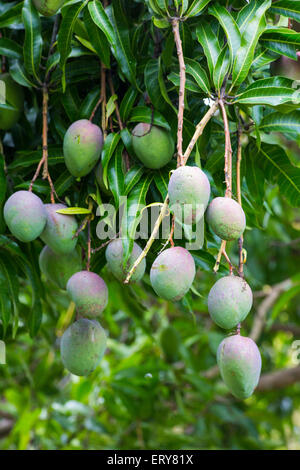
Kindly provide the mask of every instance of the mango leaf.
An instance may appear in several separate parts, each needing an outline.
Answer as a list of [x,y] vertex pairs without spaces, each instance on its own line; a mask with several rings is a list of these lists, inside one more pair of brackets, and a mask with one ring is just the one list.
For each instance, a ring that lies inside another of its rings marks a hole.
[[263,32],[266,26],[265,13],[271,4],[271,0],[268,0],[257,6],[254,17],[249,21],[241,39],[241,46],[238,51],[233,65],[232,78],[232,88],[233,88],[241,84],[247,77],[252,64],[256,47],[260,36]]
[[170,126],[163,116],[160,113],[145,106],[138,106],[133,109],[128,121],[131,122],[140,122],[152,124],[165,128],[165,129],[170,130]]
[[205,71],[200,65],[198,62],[192,59],[185,59],[186,69],[186,73],[194,78],[197,84],[201,89],[203,91],[208,95],[210,95],[210,86],[209,81],[207,75]]
[[273,2],[270,12],[290,18],[292,18],[299,22],[300,22],[300,1],[298,0],[278,0],[280,1]]
[[102,165],[103,169],[103,180],[106,187],[107,187],[107,177],[108,165],[112,157],[119,142],[121,137],[120,134],[110,133],[105,140],[102,151],[101,156]]
[[60,64],[62,72],[62,78],[61,76],[63,92],[64,92],[66,88],[66,62],[69,55],[71,51],[71,42],[74,29],[77,19],[79,14],[89,1],[86,0],[81,3],[68,6],[62,9],[62,20],[59,31],[58,36],[57,44],[60,55]]
[[123,154],[124,146],[122,141],[118,146],[115,152],[108,165],[107,172],[107,176],[109,184],[109,187],[113,194],[116,206],[118,209],[120,202],[120,198],[124,193],[124,184],[123,161]]
[[155,184],[161,195],[163,200],[166,198],[168,191],[169,178],[169,174],[165,171],[161,169],[160,169],[156,171],[155,170],[154,179]]
[[101,61],[108,68],[110,68],[110,46],[106,36],[102,30],[96,25],[91,16],[89,9],[85,9],[84,14],[84,22],[88,33],[89,39]]
[[297,58],[296,52],[300,47],[300,33],[294,31],[288,28],[278,27],[268,28],[262,35],[260,39],[260,43],[265,47],[273,51],[286,56],[292,59],[296,60]]
[[300,102],[299,91],[293,88],[293,81],[282,77],[272,77],[274,78],[269,78],[258,80],[253,83],[244,91],[236,96],[236,102],[248,105],[268,105],[273,107],[289,103],[292,105],[298,106]]
[[144,173],[145,170],[143,166],[137,164],[130,168],[130,170],[126,173],[125,178],[125,186],[124,195],[128,195],[130,191],[131,191],[141,178]]
[[295,111],[290,113],[286,114],[279,113],[277,112],[266,115],[262,120],[258,128],[265,132],[269,132],[273,131],[275,132],[290,133],[295,133],[300,134],[300,111]]
[[21,59],[23,54],[23,50],[21,46],[19,44],[12,40],[8,38],[1,37],[0,40],[0,54],[14,59]]
[[164,112],[166,108],[165,100],[161,93],[161,90],[159,84],[160,66],[159,59],[150,59],[147,63],[144,73],[144,78],[146,89],[152,103],[157,110],[161,112]]
[[14,263],[12,263],[10,258],[5,254],[1,252],[0,261],[0,269],[2,273],[5,277],[7,282],[7,289],[9,294],[13,309],[14,317],[13,336],[15,336],[18,326],[18,315],[19,301],[18,296],[19,288],[19,284],[14,266]]
[[20,2],[17,4],[12,6],[0,16],[0,28],[4,28],[8,27],[12,25],[21,24],[22,22],[22,12],[23,4],[24,3]]
[[12,77],[15,81],[21,85],[29,88],[36,87],[36,85],[28,76],[24,68],[18,60],[16,60],[11,64],[10,69],[10,73]]
[[244,152],[245,175],[246,179],[247,186],[250,192],[252,197],[257,201],[259,205],[263,204],[265,192],[264,188],[265,184],[265,178],[264,173],[261,167],[257,163],[256,152],[252,151],[252,146],[247,146]]
[[189,17],[198,16],[201,12],[207,5],[210,1],[211,0],[194,0],[191,4],[186,13],[185,14],[186,17]]
[[115,47],[116,43],[116,39],[114,29],[108,17],[102,4],[99,0],[95,0],[89,3],[88,8],[92,19],[97,26],[102,30],[111,46]]
[[216,90],[219,91],[221,90],[224,80],[229,69],[230,65],[229,51],[227,45],[226,45],[221,51],[215,66],[213,73],[213,80]]
[[240,47],[241,43],[241,35],[238,27],[234,19],[224,6],[217,4],[209,7],[209,14],[215,16],[221,25],[226,35],[230,51],[231,62],[233,62]]
[[[195,93],[203,93],[201,89],[195,82],[195,81],[188,78],[186,78],[186,82],[185,86],[186,90],[188,90]],[[179,73],[172,72],[167,76],[168,80],[172,82],[175,86],[179,88],[180,84],[180,77]]]
[[211,77],[213,76],[213,72],[219,56],[221,52],[221,47],[219,43],[217,35],[213,31],[209,23],[206,22],[197,26],[196,32],[197,38],[202,47],[207,60],[208,66],[210,73]]
[[4,171],[5,164],[3,155],[0,152],[0,208],[5,200],[7,183],[6,180],[5,169]]
[[56,213],[67,215],[76,215],[87,214],[91,214],[91,210],[87,209],[88,208],[74,207],[67,207],[69,208],[61,209],[57,210]]
[[287,198],[288,202],[294,207],[299,207],[300,203],[300,168],[293,166],[283,148],[276,145],[271,145],[262,143],[260,151],[256,153],[256,159],[258,164],[262,167],[265,177],[272,183],[278,184],[280,188],[280,193]]
[[37,82],[41,83],[39,76],[39,68],[41,60],[42,48],[43,45],[41,33],[41,24],[40,17],[36,9],[33,5],[31,0],[24,0],[24,3],[22,11],[22,18],[25,28],[24,53],[24,62],[27,72],[35,78]]
[[267,65],[275,61],[276,59],[280,57],[280,55],[274,52],[267,49],[263,49],[263,50],[258,52],[254,59],[252,63],[251,68],[253,71],[257,71],[258,69]]
[[137,98],[138,94],[137,90],[133,87],[130,87],[125,94],[121,102],[120,107],[120,115],[122,122],[126,122]]

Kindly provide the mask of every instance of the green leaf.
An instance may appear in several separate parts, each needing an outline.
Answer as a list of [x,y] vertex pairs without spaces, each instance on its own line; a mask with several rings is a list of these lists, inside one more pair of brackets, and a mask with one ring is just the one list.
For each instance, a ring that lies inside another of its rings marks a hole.
[[163,200],[166,198],[168,192],[169,176],[169,172],[166,171],[162,169],[160,169],[156,171],[155,170],[154,179],[155,184],[161,195]]
[[124,195],[128,195],[129,193],[132,189],[138,182],[141,178],[145,170],[143,166],[139,165],[134,165],[134,166],[130,168],[130,170],[126,173],[125,178],[125,186]]
[[12,6],[0,16],[0,28],[5,28],[11,26],[11,25],[22,24],[22,14],[23,2],[20,2],[16,5]]
[[104,8],[99,0],[95,0],[89,3],[88,7],[91,17],[94,22],[102,31],[105,35],[109,43],[115,48],[116,43],[116,39],[114,29],[106,13]]
[[211,0],[193,0],[189,8],[185,14],[186,17],[189,17],[198,16],[201,12],[207,5],[210,1]]
[[231,89],[241,84],[247,77],[252,64],[256,47],[260,36],[263,32],[266,26],[265,13],[271,4],[271,0],[268,0],[257,6],[254,17],[249,21],[241,39],[241,46],[238,51],[233,65],[232,78],[232,84]]
[[124,146],[122,142],[117,148],[115,154],[111,159],[109,163],[107,172],[109,187],[113,194],[116,206],[118,209],[120,202],[120,198],[124,193],[124,185],[123,160],[123,152]]
[[265,47],[273,51],[286,56],[292,59],[296,60],[297,58],[296,52],[300,47],[300,34],[290,29],[281,27],[275,28],[268,28],[262,35],[260,39],[260,43]]
[[13,330],[15,335],[18,324],[18,311],[19,301],[18,296],[19,288],[19,284],[14,266],[14,263],[12,263],[10,258],[5,254],[1,252],[0,261],[0,268],[3,274],[6,278],[7,284],[7,289],[9,293],[13,308],[14,316],[14,326]]
[[273,131],[275,132],[290,133],[295,133],[300,134],[300,111],[295,111],[290,113],[284,114],[276,112],[266,115],[261,122],[259,126],[259,129],[265,132],[269,132]]
[[120,134],[112,133],[110,133],[105,140],[104,143],[102,151],[101,158],[103,170],[103,180],[106,187],[107,187],[107,177],[108,165],[112,157],[119,142],[121,137]]
[[28,77],[24,68],[18,60],[16,60],[11,64],[10,69],[10,73],[12,77],[15,81],[21,85],[29,88],[36,87],[35,83]]
[[209,13],[217,18],[223,29],[226,35],[230,51],[231,61],[232,63],[240,47],[241,43],[241,35],[238,27],[234,19],[231,14],[227,10],[227,9],[219,4],[209,7]]
[[8,38],[4,37],[0,38],[0,54],[14,59],[21,59],[23,54],[23,50],[21,46],[16,42]]
[[187,59],[185,60],[186,68],[186,73],[192,76],[195,80],[198,85],[201,89],[203,91],[208,95],[210,95],[210,86],[209,81],[207,75],[205,71],[200,65],[198,62],[192,59]]
[[4,167],[5,169],[5,163],[3,155],[0,152],[0,210],[2,205],[5,200],[7,183],[6,178],[5,172]]
[[[84,12],[84,22],[88,33],[89,39],[101,61],[108,68],[110,68],[110,46],[106,36],[102,30],[96,25],[91,16],[90,10],[86,9]],[[90,2],[89,6],[92,4]]]
[[262,143],[260,152],[256,154],[257,161],[262,167],[265,177],[272,183],[278,184],[280,189],[280,193],[287,198],[288,202],[294,207],[299,207],[300,203],[300,168],[293,166],[283,148],[276,145],[271,145]]
[[43,45],[41,33],[41,23],[39,15],[36,9],[33,5],[31,0],[24,0],[24,5],[22,11],[22,17],[25,28],[24,53],[24,62],[27,72],[31,75],[40,83],[39,74],[39,68],[41,60],[42,49]]
[[251,152],[252,146],[247,146],[244,152],[245,168],[245,174],[247,186],[251,195],[258,204],[262,205],[264,200],[265,190],[264,191],[265,179],[264,172],[258,164],[257,166],[256,152]]
[[213,76],[213,72],[219,56],[221,52],[221,47],[219,43],[217,35],[213,31],[211,27],[208,23],[198,25],[196,31],[197,38],[203,49],[206,57],[211,77]]
[[298,0],[278,0],[280,1],[273,2],[270,12],[290,18],[292,18],[299,22],[300,22],[300,1]]
[[221,90],[222,86],[229,69],[230,65],[229,50],[227,46],[227,44],[221,51],[215,66],[213,74],[213,80],[216,90],[219,91]]
[[162,127],[168,130],[170,130],[170,126],[163,116],[160,113],[145,106],[138,106],[133,109],[131,115],[130,113],[129,122],[140,122],[152,124]]
[[159,111],[164,112],[166,107],[166,103],[164,98],[162,95],[159,83],[160,69],[160,63],[159,59],[150,59],[147,63],[144,73],[144,79],[147,92],[152,103],[155,108]]
[[87,214],[91,214],[91,210],[87,209],[88,208],[74,207],[67,207],[69,208],[61,209],[57,210],[56,212],[60,214],[69,215],[74,215]]
[[120,115],[122,122],[127,122],[127,120],[133,107],[138,95],[138,94],[137,90],[133,87],[131,86],[127,91],[124,96],[121,102],[120,107]]
[[79,14],[89,1],[86,0],[81,3],[68,6],[62,9],[62,20],[58,34],[58,39],[57,43],[60,56],[60,64],[62,72],[62,87],[64,92],[66,88],[66,62],[69,55],[71,51],[71,42],[74,29],[77,19]]
[[248,105],[268,105],[273,107],[289,103],[292,105],[299,106],[300,100],[299,91],[293,88],[293,81],[282,77],[272,77],[274,78],[269,78],[258,80],[253,83],[244,91],[236,96],[236,102]]
[[263,67],[273,62],[278,58],[280,57],[280,55],[274,52],[267,49],[263,49],[262,51],[258,52],[253,61],[251,67],[253,71],[254,72],[255,72],[262,67]]

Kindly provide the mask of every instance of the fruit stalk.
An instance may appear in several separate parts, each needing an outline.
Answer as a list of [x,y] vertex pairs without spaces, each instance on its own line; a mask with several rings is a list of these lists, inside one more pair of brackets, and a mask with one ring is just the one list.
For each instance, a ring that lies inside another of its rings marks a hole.
[[186,70],[183,53],[182,44],[180,36],[179,25],[179,18],[172,18],[172,26],[177,52],[179,62],[180,74],[179,102],[178,107],[178,120],[177,143],[177,150],[178,154],[177,159],[177,166],[184,165],[184,162],[182,146],[183,121],[184,109],[185,87],[186,79]]

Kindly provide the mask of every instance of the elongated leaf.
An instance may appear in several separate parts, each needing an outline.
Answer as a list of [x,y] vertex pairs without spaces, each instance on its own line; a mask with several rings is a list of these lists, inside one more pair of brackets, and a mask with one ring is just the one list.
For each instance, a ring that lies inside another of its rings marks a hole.
[[285,114],[277,113],[277,112],[269,114],[263,118],[259,126],[259,128],[265,132],[271,132],[271,131],[287,133],[300,133],[300,111],[293,111],[295,112]]
[[111,46],[115,47],[116,43],[116,39],[114,29],[106,13],[104,8],[99,0],[95,0],[89,3],[88,8],[92,19],[97,26],[102,30]]
[[249,145],[245,150],[244,154],[245,166],[245,173],[247,185],[251,195],[258,204],[261,205],[263,204],[264,196],[264,192],[265,178],[264,173],[261,167],[257,163],[256,152],[252,152]]
[[4,169],[4,158],[2,154],[0,152],[0,209],[5,199],[7,183],[6,181],[6,177]]
[[131,113],[129,118],[129,122],[140,122],[152,124],[162,127],[168,130],[170,130],[170,126],[166,120],[160,113],[145,106],[139,106],[135,108],[134,108]]
[[280,1],[273,2],[272,7],[270,11],[276,14],[285,16],[289,18],[292,18],[299,22],[300,22],[300,1],[298,0],[278,0]]
[[92,211],[86,208],[76,207],[67,207],[69,208],[61,209],[57,210],[56,212],[60,214],[69,215],[75,215],[90,214],[91,212]]
[[300,47],[300,34],[294,31],[287,28],[279,27],[277,28],[270,28],[265,31],[262,35],[260,39],[260,43],[265,47],[273,51],[286,56],[292,59],[296,60],[297,58],[296,52]]
[[108,165],[112,157],[119,142],[121,137],[120,134],[110,133],[105,140],[102,151],[101,158],[103,170],[103,180],[106,187],[107,187],[107,177]]
[[203,91],[207,94],[210,95],[210,86],[209,81],[207,75],[205,71],[200,65],[198,62],[192,59],[187,59],[185,60],[186,68],[186,73],[192,76],[195,80],[198,85],[201,89]]
[[0,261],[0,268],[3,274],[6,278],[7,284],[7,289],[9,293],[13,308],[14,316],[14,324],[17,325],[13,328],[15,333],[16,331],[18,320],[18,314],[19,298],[18,300],[19,285],[15,269],[14,270],[14,265],[9,257],[5,254],[1,252]]
[[67,6],[61,11],[63,16],[58,35],[58,48],[60,55],[60,64],[62,72],[62,85],[63,91],[65,91],[66,85],[66,62],[69,55],[71,51],[71,42],[73,33],[77,18],[79,14],[89,1],[85,0],[83,2],[77,3],[73,5]]
[[0,37],[0,54],[14,59],[21,59],[23,54],[23,52],[22,48],[19,44],[12,40],[11,39],[2,37],[1,39]]
[[133,87],[130,87],[125,94],[120,105],[120,116],[123,122],[126,122],[133,107],[138,94],[137,90]]
[[24,3],[22,11],[22,17],[25,28],[24,55],[24,61],[25,67],[28,73],[34,77],[40,83],[39,74],[39,68],[41,60],[42,49],[41,24],[40,18],[38,13],[36,9],[33,5],[31,0],[24,0]]
[[4,28],[8,27],[12,25],[21,24],[22,22],[22,12],[23,4],[24,3],[20,2],[16,5],[12,6],[0,16],[0,28]]
[[219,56],[221,51],[221,47],[219,43],[217,35],[213,31],[211,27],[208,23],[198,25],[196,30],[197,38],[203,49],[206,57],[211,77],[213,76],[213,72]]
[[247,27],[244,32],[241,41],[241,46],[239,49],[234,62],[232,74],[232,89],[242,83],[248,75],[254,56],[256,47],[260,36],[263,32],[266,26],[265,13],[271,4],[271,0],[267,0],[257,7],[255,14],[247,25]]
[[124,146],[122,142],[118,146],[115,153],[111,159],[108,166],[107,176],[108,176],[109,187],[113,194],[116,206],[118,209],[120,202],[120,198],[124,193],[124,177],[122,159],[123,161],[123,152]]
[[159,84],[160,66],[159,59],[150,59],[147,63],[145,68],[144,77],[146,89],[151,101],[155,108],[159,111],[164,112],[166,108],[166,103],[161,93]]
[[241,35],[238,27],[232,15],[228,12],[226,8],[218,4],[210,7],[209,9],[209,13],[217,18],[223,29],[226,35],[230,51],[231,59],[232,63],[236,55],[239,49],[241,44]]
[[189,8],[185,14],[186,17],[189,17],[198,16],[201,12],[207,5],[210,1],[211,0],[194,0],[191,4]]
[[263,104],[275,107],[281,105],[288,103],[296,107],[300,104],[299,91],[292,88],[293,82],[294,81],[280,77],[274,77],[272,78],[258,80],[252,84],[243,92],[237,95],[236,102],[249,105],[258,105]]
[[155,172],[154,179],[156,186],[159,191],[161,195],[163,200],[166,198],[168,192],[169,174],[165,171],[161,169],[160,169]]
[[124,195],[128,195],[129,193],[132,189],[138,182],[141,178],[144,173],[145,170],[143,166],[137,164],[130,168],[130,170],[126,173],[125,178],[125,186]]
[[229,68],[230,64],[229,51],[227,45],[226,45],[220,53],[220,54],[216,63],[213,74],[213,80],[215,87],[217,91],[220,91],[227,73],[228,73]]
[[36,85],[28,76],[24,68],[18,60],[15,60],[10,67],[10,73],[14,80],[21,85],[29,88],[36,87]]
[[84,22],[87,28],[89,39],[96,52],[100,59],[105,65],[108,68],[110,68],[110,46],[108,41],[103,31],[96,25],[91,16],[89,9],[85,9],[84,14]]
[[275,61],[279,56],[280,55],[276,53],[267,49],[263,49],[263,50],[258,52],[253,61],[251,67],[253,71],[257,71],[258,69],[267,65]]
[[279,185],[281,194],[285,196],[290,204],[294,207],[300,207],[300,168],[293,166],[285,152],[284,149],[276,145],[271,145],[262,143],[260,152],[256,153],[257,163],[261,165],[264,172],[265,177],[271,182]]

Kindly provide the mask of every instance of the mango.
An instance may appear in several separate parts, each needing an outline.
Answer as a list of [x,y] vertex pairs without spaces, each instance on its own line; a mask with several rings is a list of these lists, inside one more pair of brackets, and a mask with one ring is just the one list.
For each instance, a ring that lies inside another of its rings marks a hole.
[[251,309],[253,301],[253,297],[251,288],[243,278],[233,275],[229,275],[218,280],[211,289],[208,296],[208,310],[213,321],[222,328],[226,329],[230,329],[236,326],[246,318]]
[[[122,282],[126,279],[127,273],[141,253],[142,249],[134,241],[132,252],[127,263],[126,269],[124,269],[123,262],[123,245],[121,239],[116,239],[109,243],[106,249],[106,253],[105,254],[108,266],[109,269],[116,278],[121,282]],[[145,257],[140,263],[131,278],[131,282],[136,282],[142,279],[145,272],[146,266]]]
[[73,123],[68,129],[64,137],[63,148],[65,163],[70,173],[76,177],[81,177],[86,175],[91,172],[91,171],[99,160],[103,144],[103,138],[101,129],[86,119],[82,119]]
[[172,247],[159,254],[152,266],[150,272],[150,280],[154,290],[158,296],[166,300],[176,301],[181,299],[189,290],[194,280],[196,270],[194,260],[191,254],[185,249],[181,247]]
[[0,102],[5,102],[5,104],[0,104],[0,130],[8,130],[12,128],[16,123],[19,119],[22,113],[24,104],[24,95],[23,88],[19,84],[14,81],[8,73],[3,73],[5,74],[0,74],[0,85],[1,98]]
[[107,305],[108,299],[108,290],[106,284],[102,278],[95,273],[87,271],[80,271],[75,274],[68,280],[67,287],[67,291],[70,297],[74,302],[79,315],[93,318],[99,315]]
[[67,0],[33,0],[33,2],[38,12],[44,16],[49,16],[47,17],[54,15],[63,5],[63,4],[67,2]]
[[73,323],[64,333],[61,339],[60,350],[63,364],[68,371],[75,375],[82,376],[87,376],[96,369],[102,358],[106,349],[107,337],[105,331],[97,321],[82,318]]
[[218,197],[213,199],[208,208],[207,213],[207,220],[211,228],[217,236],[218,235],[222,240],[232,241],[240,238],[244,231],[246,226],[246,221],[245,214],[241,206],[233,199],[226,197]]
[[34,240],[40,236],[46,226],[47,214],[44,205],[40,198],[31,192],[27,191],[18,191],[10,196],[10,197],[6,202],[4,206],[4,218],[7,225],[12,234],[19,240],[23,242],[29,242]]
[[45,207],[47,216],[47,220],[45,228],[41,235],[41,238],[45,244],[49,246],[56,254],[69,254],[74,250],[77,243],[77,236],[73,239],[78,227],[75,216],[60,214],[55,211],[66,208],[66,206],[62,204],[46,204]]
[[247,337],[244,337],[237,334],[224,339],[219,346],[217,354],[217,360],[221,375],[225,383],[233,395],[240,399],[245,399],[251,396],[259,381],[261,369],[261,358],[259,350],[257,346],[253,340]]
[[68,254],[58,254],[51,250],[51,248],[46,245],[42,250],[39,257],[39,263],[40,269],[46,278],[54,283],[62,289],[66,289],[66,285],[70,277],[74,274],[82,269],[82,263],[81,256],[78,250],[75,250]]
[[168,186],[169,202],[170,209],[181,222],[188,225],[194,224],[202,218],[209,202],[210,192],[210,183],[205,173],[200,168],[193,166],[181,166],[172,173]]
[[174,142],[170,133],[166,129],[145,123],[140,123],[132,130],[132,143],[134,151],[138,159],[142,162],[145,167],[152,169],[159,169],[169,163],[172,158],[174,151]]

